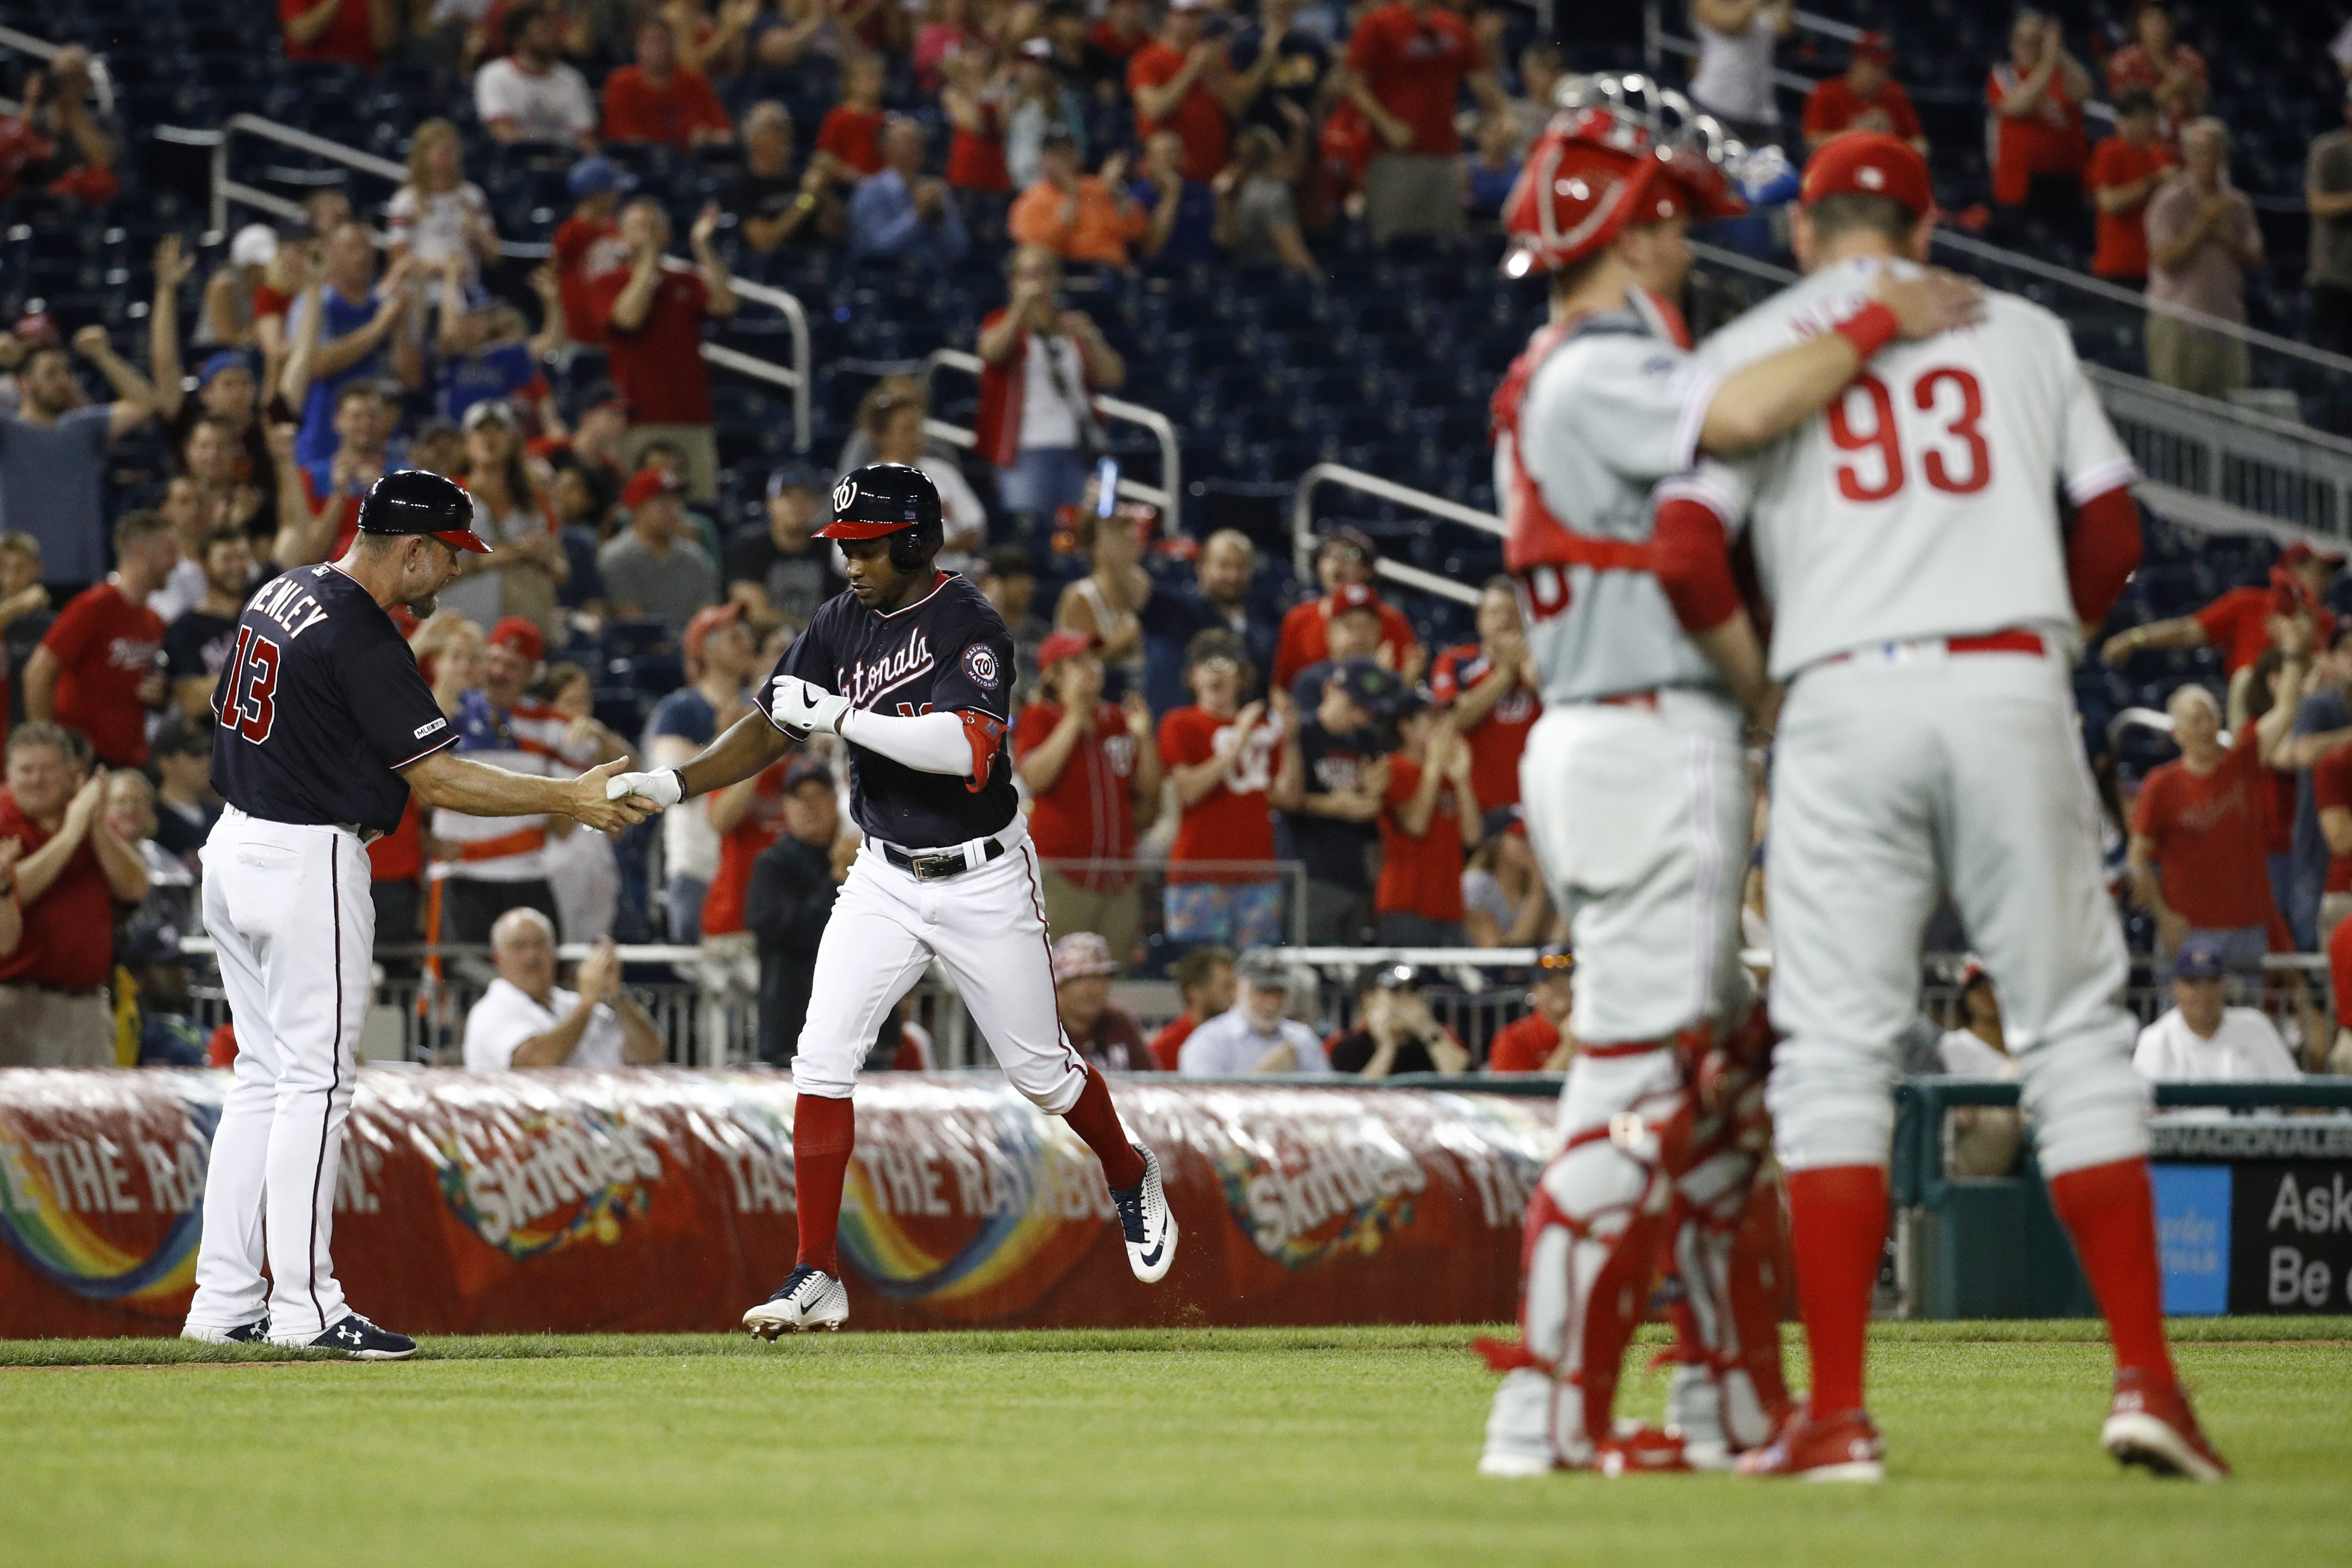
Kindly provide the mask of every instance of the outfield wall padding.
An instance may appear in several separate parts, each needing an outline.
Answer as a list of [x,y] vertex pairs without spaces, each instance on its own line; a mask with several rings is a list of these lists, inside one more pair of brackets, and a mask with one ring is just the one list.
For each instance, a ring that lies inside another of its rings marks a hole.
[[[993,1075],[882,1075],[864,1079],[856,1093],[857,1135],[839,1233],[856,1328],[1324,1324],[1494,1321],[1515,1314],[1520,1213],[1549,1135],[1550,1102],[1475,1093],[1119,1080],[1113,1094],[1130,1133],[1157,1151],[1182,1235],[1174,1270],[1151,1288],[1132,1279],[1097,1161],[1059,1119],[1042,1114]],[[790,1079],[771,1073],[667,1070],[498,1072],[362,1068],[337,1184],[334,1258],[353,1308],[404,1332],[731,1331],[792,1266],[795,1232]],[[198,1070],[0,1070],[0,1338],[176,1333],[192,1291],[205,1164],[228,1074]]]

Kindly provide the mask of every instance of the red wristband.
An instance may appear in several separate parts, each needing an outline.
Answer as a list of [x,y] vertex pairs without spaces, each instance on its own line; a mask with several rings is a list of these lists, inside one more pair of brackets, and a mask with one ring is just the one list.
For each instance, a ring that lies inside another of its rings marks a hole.
[[1900,322],[1894,310],[1883,301],[1873,300],[1837,326],[1835,331],[1852,344],[1860,362],[1866,364],[1875,354],[1899,335]]

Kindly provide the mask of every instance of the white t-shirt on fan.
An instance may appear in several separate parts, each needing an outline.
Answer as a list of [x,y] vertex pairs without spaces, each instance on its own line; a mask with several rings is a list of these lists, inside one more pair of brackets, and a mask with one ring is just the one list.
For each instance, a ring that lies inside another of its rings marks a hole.
[[[558,987],[551,989],[548,1005],[542,1005],[503,977],[496,981],[467,1014],[463,1047],[463,1065],[469,1069],[501,1070],[512,1068],[514,1052],[523,1042],[553,1029],[579,1005],[579,994]],[[622,1068],[625,1036],[619,1021],[608,1005],[598,1005],[562,1067],[599,1069]]]

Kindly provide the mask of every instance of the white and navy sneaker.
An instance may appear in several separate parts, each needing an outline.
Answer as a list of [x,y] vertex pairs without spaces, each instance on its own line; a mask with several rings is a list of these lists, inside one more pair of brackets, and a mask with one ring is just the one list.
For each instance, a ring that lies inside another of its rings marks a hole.
[[183,1340],[213,1344],[247,1344],[268,1342],[268,1319],[265,1316],[251,1322],[227,1329],[191,1324],[184,1325],[180,1336]]
[[381,1328],[355,1312],[345,1317],[315,1338],[305,1342],[272,1342],[331,1352],[356,1361],[396,1361],[412,1357],[417,1349],[415,1340]]
[[796,1265],[781,1289],[769,1300],[748,1310],[741,1321],[746,1331],[771,1342],[786,1331],[805,1331],[817,1329],[838,1331],[848,1319],[848,1302],[845,1285],[840,1279],[814,1266]]
[[1159,1163],[1150,1150],[1134,1145],[1144,1163],[1144,1179],[1133,1188],[1110,1192],[1120,1224],[1131,1270],[1139,1280],[1147,1284],[1158,1282],[1169,1272],[1176,1251],[1180,1230],[1164,1196]]

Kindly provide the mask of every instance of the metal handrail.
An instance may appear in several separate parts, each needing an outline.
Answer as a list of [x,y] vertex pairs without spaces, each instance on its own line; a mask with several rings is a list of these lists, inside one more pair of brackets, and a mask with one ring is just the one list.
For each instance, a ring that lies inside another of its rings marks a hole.
[[[0,46],[33,56],[46,62],[53,60],[66,47],[10,27],[0,26]],[[91,55],[91,84],[98,97],[100,114],[111,114],[115,108],[115,93],[105,55],[94,51]],[[0,112],[21,113],[21,105],[15,100],[0,100]]]
[[240,113],[226,118],[212,151],[212,228],[224,231],[227,228],[227,209],[231,198],[285,217],[300,212],[299,206],[264,191],[232,181],[228,175],[228,158],[233,137],[241,133],[270,141],[392,181],[397,185],[409,178],[405,166],[257,115]]
[[[1091,400],[1093,410],[1100,416],[1139,426],[1152,432],[1159,445],[1162,467],[1160,486],[1146,485],[1122,474],[1118,486],[1119,496],[1156,507],[1173,524],[1183,496],[1180,442],[1173,422],[1157,410],[1097,393]],[[976,353],[951,348],[934,350],[923,362],[922,380],[928,402],[933,374],[943,367],[980,376],[985,365]],[[976,432],[933,418],[925,420],[926,434],[967,449],[977,445]]]
[[785,316],[793,342],[793,363],[784,368],[739,350],[711,343],[703,344],[703,355],[708,362],[785,386],[792,392],[795,452],[805,453],[811,445],[812,349],[806,310],[791,292],[768,285],[730,279],[730,287],[738,298],[773,307]]
[[[1508,531],[1501,519],[1496,515],[1339,463],[1318,463],[1302,473],[1297,482],[1292,511],[1295,566],[1302,579],[1311,579],[1315,535],[1312,494],[1321,485],[1331,484],[1411,507],[1503,537]],[[1377,575],[1475,606],[1479,600],[1480,589],[1416,567],[1381,558],[1373,563]]]

